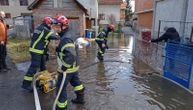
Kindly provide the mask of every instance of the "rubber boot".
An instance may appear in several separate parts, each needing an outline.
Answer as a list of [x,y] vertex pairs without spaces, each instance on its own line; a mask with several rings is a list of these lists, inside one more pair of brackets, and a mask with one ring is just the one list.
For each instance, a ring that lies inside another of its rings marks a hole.
[[103,57],[98,55],[97,57],[99,61],[103,61],[104,60]]
[[75,104],[84,104],[85,103],[84,98],[84,92],[80,92],[75,94],[77,95],[76,99],[72,99],[71,102]]
[[22,88],[30,92],[33,92],[33,89],[31,83],[33,82],[24,80],[22,84]]

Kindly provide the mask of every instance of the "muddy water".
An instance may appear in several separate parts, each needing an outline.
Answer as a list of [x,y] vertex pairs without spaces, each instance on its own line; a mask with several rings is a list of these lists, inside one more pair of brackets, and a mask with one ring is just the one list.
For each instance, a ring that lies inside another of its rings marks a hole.
[[[69,104],[68,106],[69,110],[192,110],[193,106],[193,95],[176,85],[154,74],[149,74],[154,71],[149,67],[140,61],[132,57],[133,43],[133,37],[128,36],[124,37],[124,36],[119,37],[115,36],[110,38],[109,39],[109,45],[110,49],[105,54],[104,62],[95,62],[96,55],[97,49],[94,43],[88,47],[80,50],[80,63],[81,61],[80,77],[82,81],[86,87],[85,96],[86,105],[73,105],[70,101],[74,96],[73,90],[71,86],[68,87],[68,94]],[[47,94],[41,94],[40,96],[43,110],[50,110],[53,102],[54,92]],[[48,68],[53,71],[56,67],[56,63],[54,59],[49,63]]]

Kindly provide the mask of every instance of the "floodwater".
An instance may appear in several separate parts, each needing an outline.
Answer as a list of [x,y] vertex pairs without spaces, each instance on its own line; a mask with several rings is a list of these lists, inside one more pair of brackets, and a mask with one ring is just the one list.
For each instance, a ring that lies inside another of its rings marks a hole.
[[[152,74],[153,70],[145,64],[137,59],[133,57],[132,53],[134,41],[134,37],[127,35],[129,36],[116,36],[109,38],[109,41],[108,41],[110,49],[105,54],[104,62],[97,62],[95,61],[97,50],[95,43],[93,43],[88,47],[80,50],[80,67],[81,65],[80,74],[80,78],[86,88],[85,93],[85,99],[86,103],[83,105],[76,105],[71,103],[70,100],[75,97],[72,87],[69,84],[68,91],[68,100],[69,98],[68,109],[71,110],[192,110],[193,106],[193,95],[188,92],[177,85],[157,75]],[[55,94],[55,92],[52,92],[48,94],[40,94],[40,99],[42,106],[42,110],[51,110]],[[52,59],[48,66],[49,70],[52,71],[56,69],[56,62]],[[31,94],[26,94],[22,97],[30,96],[34,96]],[[35,110],[29,108],[27,110]],[[18,108],[14,110],[19,110]]]

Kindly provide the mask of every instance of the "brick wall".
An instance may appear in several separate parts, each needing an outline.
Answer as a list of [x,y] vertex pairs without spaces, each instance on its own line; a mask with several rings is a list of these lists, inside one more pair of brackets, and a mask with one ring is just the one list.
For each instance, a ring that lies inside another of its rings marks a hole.
[[135,0],[135,11],[137,12],[147,10],[154,8],[153,7],[154,0]]
[[152,29],[153,15],[153,6],[154,0],[135,0],[135,12],[137,16],[138,19],[137,24],[140,30],[141,29],[145,29],[143,28],[148,29]]
[[139,26],[139,27],[144,28],[152,29],[150,28],[152,28],[153,16],[153,12],[146,12],[148,13],[144,13],[138,14],[138,22],[137,22]]
[[85,21],[84,12],[80,10],[74,11],[69,10],[55,9],[42,9],[38,8],[33,10],[34,22],[34,26],[37,27],[41,22],[43,17],[46,16],[51,16],[53,17],[57,15],[58,14],[64,15],[68,18],[78,18],[80,22],[80,33],[82,37],[84,34],[85,25]]

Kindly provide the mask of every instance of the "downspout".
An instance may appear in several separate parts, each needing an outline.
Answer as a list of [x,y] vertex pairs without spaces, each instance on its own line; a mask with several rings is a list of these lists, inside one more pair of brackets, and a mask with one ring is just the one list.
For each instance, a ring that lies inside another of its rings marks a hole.
[[155,38],[156,34],[155,31],[156,33],[155,29],[155,25],[156,21],[155,22],[156,18],[156,13],[157,1],[155,0],[153,6],[153,18],[152,31],[152,38]]
[[95,18],[95,30],[96,34],[95,32],[95,38],[98,34],[98,0],[95,0],[96,13]]
[[179,36],[183,37],[183,40],[185,40],[185,35],[184,37],[185,33],[185,29],[187,17],[188,11],[188,6],[189,0],[185,0],[184,5],[183,11],[182,14],[182,22],[183,20],[182,24],[183,22],[182,27],[181,35]]

